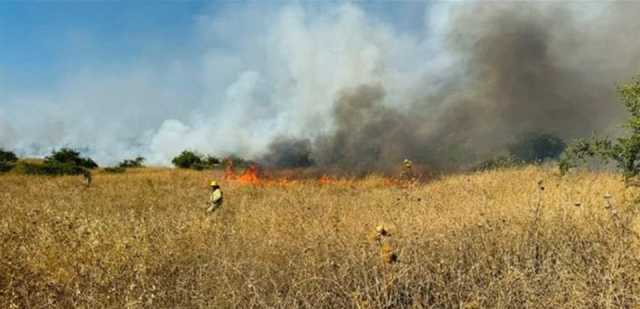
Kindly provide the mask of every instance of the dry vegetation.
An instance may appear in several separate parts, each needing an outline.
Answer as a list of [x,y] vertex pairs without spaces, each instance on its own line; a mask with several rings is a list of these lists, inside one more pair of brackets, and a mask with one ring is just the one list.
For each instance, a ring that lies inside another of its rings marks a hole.
[[[151,307],[156,308],[199,307],[212,308],[287,307],[325,308],[522,307],[547,308],[628,308],[640,305],[639,240],[636,233],[636,189],[624,187],[620,176],[603,173],[577,173],[560,178],[553,170],[529,167],[518,169],[452,176],[424,185],[405,188],[390,186],[382,179],[374,177],[356,182],[341,182],[322,185],[315,182],[255,187],[222,181],[226,201],[222,210],[208,217],[204,211],[210,172],[142,169],[121,174],[96,174],[91,188],[83,187],[80,176],[58,177],[0,176],[0,308],[74,307],[95,308]],[[375,237],[376,226],[383,224],[390,233],[382,245]],[[392,254],[398,257],[397,263],[388,263]]]

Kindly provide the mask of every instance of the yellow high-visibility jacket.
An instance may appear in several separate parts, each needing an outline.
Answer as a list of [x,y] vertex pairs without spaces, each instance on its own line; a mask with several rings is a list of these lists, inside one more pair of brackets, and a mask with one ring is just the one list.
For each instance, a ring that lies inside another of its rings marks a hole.
[[223,194],[220,188],[217,188],[212,191],[210,198],[210,203],[213,204],[218,205],[222,204],[223,200]]

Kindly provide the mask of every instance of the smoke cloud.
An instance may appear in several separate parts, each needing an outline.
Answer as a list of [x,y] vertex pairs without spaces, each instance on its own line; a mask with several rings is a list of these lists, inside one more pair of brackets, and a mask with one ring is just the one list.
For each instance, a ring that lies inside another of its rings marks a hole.
[[65,82],[56,93],[31,96],[13,96],[0,111],[0,146],[18,149],[23,154],[40,155],[55,147],[67,145],[83,147],[102,164],[141,154],[154,164],[168,164],[172,157],[186,148],[219,155],[235,153],[278,167],[295,167],[313,164],[356,171],[391,170],[405,157],[434,168],[457,168],[500,153],[519,135],[533,131],[552,133],[564,139],[590,135],[593,131],[614,132],[616,120],[625,115],[615,102],[615,84],[640,72],[640,42],[634,36],[640,32],[640,22],[634,14],[640,10],[639,3],[486,3],[442,3],[426,6],[423,29],[402,30],[365,8],[353,4],[300,6],[296,5],[274,8],[248,6],[201,16],[195,29],[203,49],[189,52],[189,56],[124,72],[86,72]]

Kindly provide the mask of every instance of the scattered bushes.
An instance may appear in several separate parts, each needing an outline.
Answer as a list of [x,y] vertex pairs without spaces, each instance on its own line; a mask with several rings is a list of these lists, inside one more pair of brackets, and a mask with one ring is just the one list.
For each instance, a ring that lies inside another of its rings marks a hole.
[[53,151],[51,155],[45,158],[45,165],[50,164],[57,163],[61,163],[73,165],[89,169],[97,168],[98,167],[97,163],[90,158],[82,158],[78,152],[69,148],[63,148],[57,151]]
[[15,167],[15,163],[18,159],[14,152],[4,150],[4,149],[0,148],[0,173],[2,173],[7,172],[11,170]]
[[224,162],[225,167],[227,167],[230,165],[234,167],[234,168],[238,168],[242,169],[247,168],[255,164],[253,161],[241,158],[235,155],[230,155],[223,160]]
[[0,173],[2,173],[10,171],[15,167],[15,163],[3,161],[0,161]]
[[174,158],[173,158],[172,162],[176,167],[181,168],[189,168],[198,170],[214,168],[220,164],[220,160],[218,158],[208,155],[203,155],[189,150],[185,150],[180,154]]
[[500,156],[490,159],[484,161],[477,165],[472,169],[475,171],[482,171],[513,167],[521,165],[525,162],[517,159],[510,155],[506,156]]
[[629,135],[615,140],[594,136],[590,140],[580,139],[571,144],[564,153],[559,165],[560,171],[563,175],[570,169],[584,162],[590,158],[596,158],[606,162],[614,161],[619,169],[623,171],[626,183],[640,173],[640,82],[640,76],[637,76],[629,83],[618,87],[618,91],[622,102],[630,115],[623,127],[629,130]]
[[565,141],[551,134],[545,133],[530,132],[521,136],[513,143],[508,146],[508,155],[498,156],[482,162],[473,168],[474,171],[482,171],[503,168],[508,168],[533,163],[539,163],[548,160],[559,158],[566,147]]
[[13,152],[4,150],[5,149],[0,148],[0,162],[12,163],[18,161],[18,157]]
[[[67,175],[79,175],[89,173],[89,170],[98,166],[91,158],[82,158],[78,152],[68,148],[63,148],[58,151],[53,151],[51,155],[45,158],[44,162],[17,161],[17,157],[13,162],[0,162],[0,169],[5,171],[13,169],[17,173],[28,175],[50,175],[54,176]],[[13,158],[4,151],[0,154],[5,158]]]
[[118,164],[118,167],[123,169],[128,168],[139,168],[144,167],[143,164],[145,160],[145,158],[139,156],[134,159],[130,160],[124,160]]
[[80,175],[86,173],[87,169],[83,167],[70,163],[66,163],[54,161],[45,161],[45,163],[18,162],[15,167],[15,171],[22,174],[31,175],[50,175],[54,176],[69,175]]

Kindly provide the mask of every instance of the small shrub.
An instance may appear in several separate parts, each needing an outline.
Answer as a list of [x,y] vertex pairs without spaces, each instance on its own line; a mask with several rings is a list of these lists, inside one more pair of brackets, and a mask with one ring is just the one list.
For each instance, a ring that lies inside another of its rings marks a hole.
[[86,173],[87,169],[77,165],[70,163],[65,163],[53,161],[45,161],[44,163],[40,163],[18,162],[15,167],[15,171],[22,174],[31,175],[49,175],[53,176],[70,175],[80,175]]
[[118,167],[123,168],[139,168],[144,167],[143,164],[145,160],[145,158],[141,157],[136,157],[135,159],[129,160],[125,160],[119,163],[118,166]]
[[0,148],[0,162],[15,162],[19,159],[18,158],[13,152],[4,150],[5,149]]
[[248,160],[242,158],[236,155],[231,155],[222,160],[224,161],[224,165],[225,167],[232,166],[235,168],[244,169],[256,164],[255,163],[255,162]]
[[499,156],[494,158],[483,161],[472,169],[474,171],[482,171],[513,167],[521,165],[525,162],[519,160],[512,156]]
[[78,152],[69,148],[63,148],[57,151],[53,151],[51,155],[45,158],[45,164],[50,163],[61,163],[73,165],[89,169],[97,168],[98,167],[97,163],[90,158],[82,158]]
[[217,158],[213,156],[207,155],[202,155],[192,151],[185,150],[179,155],[172,160],[172,162],[176,167],[181,168],[189,168],[197,170],[210,169],[214,168],[220,165],[221,161]]
[[10,171],[15,167],[15,163],[12,162],[0,161],[0,173],[2,173]]
[[206,155],[202,160],[204,164],[205,165],[211,167],[217,166],[221,164],[221,163],[220,159],[210,155]]

